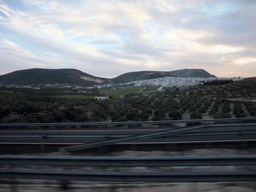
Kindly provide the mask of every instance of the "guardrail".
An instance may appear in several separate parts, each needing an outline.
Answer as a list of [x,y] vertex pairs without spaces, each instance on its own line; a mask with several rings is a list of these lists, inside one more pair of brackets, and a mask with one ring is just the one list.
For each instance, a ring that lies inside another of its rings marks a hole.
[[112,144],[125,142],[127,141],[131,141],[143,139],[149,139],[166,136],[171,136],[176,135],[190,131],[197,130],[195,129],[200,129],[208,127],[210,125],[197,125],[199,126],[187,127],[180,127],[175,129],[173,128],[168,130],[156,132],[154,133],[150,133],[139,135],[132,136],[123,138],[115,139],[104,141],[97,142],[79,145],[77,146],[66,147],[59,149],[63,152],[65,151],[69,152],[82,150],[86,149],[99,147]]
[[213,119],[198,119],[182,120],[178,120],[158,121],[134,121],[114,122],[79,122],[59,123],[2,123],[1,122],[0,127],[39,127],[52,126],[56,127],[61,126],[61,127],[66,126],[97,126],[116,125],[143,125],[147,124],[156,125],[166,125],[182,123],[211,123],[216,122],[214,123],[233,122],[244,122],[244,121],[248,122],[252,121],[256,121],[255,117],[251,118],[233,118]]
[[[112,134],[110,133],[105,134],[107,133],[87,134],[88,133],[83,134],[79,133],[80,134],[74,133],[70,134],[70,132],[64,133],[66,132],[61,132],[61,134],[57,134],[54,132],[46,132],[40,133],[40,131],[34,131],[31,133],[26,133],[25,131],[26,134],[20,132],[16,133],[16,131],[10,131],[12,132],[7,131],[1,132],[0,130],[0,142],[2,138],[3,139],[38,139],[41,143],[43,138],[44,142],[48,139],[68,139],[72,138],[87,139],[103,139],[101,140],[120,138],[129,137],[135,134],[137,134],[137,132],[133,133],[132,131],[128,133],[127,133],[127,129],[125,129],[126,133],[127,134],[120,134],[116,134],[116,132]],[[256,123],[242,123],[237,124],[208,124],[203,127],[206,128],[232,128],[243,127],[243,129],[234,131],[232,130],[227,131],[223,130],[219,131],[207,131],[207,129],[204,129],[204,131],[196,132],[195,133],[191,132],[178,134],[180,137],[195,136],[202,136],[223,135],[252,135],[256,134],[256,129],[254,130],[244,130],[244,127],[248,128],[249,127],[256,127]],[[111,131],[113,129],[107,129]],[[123,131],[121,130],[120,129],[120,133]]]
[[11,165],[9,169],[0,169],[0,178],[4,178],[39,179],[64,180],[108,181],[113,182],[174,182],[191,182],[236,181],[256,181],[256,171],[244,171],[222,172],[203,172],[187,171],[157,172],[153,171],[145,172],[132,172],[122,171],[118,172],[114,171],[89,171],[63,170],[59,171],[47,169],[42,170],[34,169],[22,169],[20,166],[19,169],[15,169],[15,165],[37,165],[60,166],[108,166],[117,167],[115,166],[124,167],[154,167],[177,166],[256,166],[256,155],[215,156],[175,156],[141,157],[103,157],[95,156],[97,157],[87,156],[24,156],[2,155],[0,158],[0,164],[6,164]]
[[[38,139],[38,142],[42,142],[42,139],[46,139],[44,140],[51,139],[76,139],[99,139],[103,140],[110,139],[123,138],[133,136],[131,135],[121,135],[123,134],[117,135],[109,135],[111,134],[105,135],[47,135],[43,134],[41,135],[1,135],[0,138],[0,142],[2,138],[3,139]],[[224,131],[222,132],[210,132],[192,133],[188,133],[180,134],[177,136],[182,137],[201,136],[213,136],[232,135],[240,135],[244,136],[249,135],[255,135],[256,133],[256,131],[236,131],[232,132],[228,131]]]
[[20,156],[12,155],[0,155],[0,164],[4,164],[13,166],[18,165],[38,165],[61,166],[89,166],[112,167],[154,167],[177,166],[230,166],[228,165],[237,166],[256,166],[256,155],[242,155],[204,156],[168,156],[146,157],[137,157],[103,156],[34,156],[18,155]]
[[256,181],[256,172],[254,171],[223,172],[168,172],[125,172],[103,171],[64,171],[42,170],[4,170],[0,172],[0,178],[10,178],[33,179],[61,180],[74,180],[93,181],[116,182],[216,182],[239,181]]

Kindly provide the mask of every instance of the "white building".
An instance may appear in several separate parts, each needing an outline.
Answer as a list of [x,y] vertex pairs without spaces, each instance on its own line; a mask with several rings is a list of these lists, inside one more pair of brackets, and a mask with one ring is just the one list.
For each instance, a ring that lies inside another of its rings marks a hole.
[[100,97],[95,97],[95,100],[109,100],[109,96],[98,96]]

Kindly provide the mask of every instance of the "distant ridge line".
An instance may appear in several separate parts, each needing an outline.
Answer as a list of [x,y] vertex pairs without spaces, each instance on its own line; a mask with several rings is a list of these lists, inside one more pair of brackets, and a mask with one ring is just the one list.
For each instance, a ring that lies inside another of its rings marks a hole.
[[35,68],[30,69],[19,70],[0,76],[0,85],[37,85],[41,84],[42,85],[53,84],[57,83],[58,84],[70,84],[84,86],[91,86],[112,83],[112,84],[125,83],[133,81],[144,80],[166,77],[172,77],[195,78],[206,78],[215,77],[215,76],[202,69],[186,69],[170,71],[141,71],[125,73],[114,78],[106,78],[98,77],[88,74],[76,69],[66,69],[68,68],[60,69],[51,69]]

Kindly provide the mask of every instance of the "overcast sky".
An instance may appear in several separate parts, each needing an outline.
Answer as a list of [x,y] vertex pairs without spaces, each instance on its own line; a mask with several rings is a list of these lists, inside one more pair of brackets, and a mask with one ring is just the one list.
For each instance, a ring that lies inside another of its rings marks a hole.
[[32,68],[74,68],[95,76],[106,77],[115,77],[126,72],[146,70],[169,71],[187,68],[201,68],[219,77],[247,77],[256,76],[256,0],[250,0],[147,0],[34,0],[0,0],[0,75],[17,70]]

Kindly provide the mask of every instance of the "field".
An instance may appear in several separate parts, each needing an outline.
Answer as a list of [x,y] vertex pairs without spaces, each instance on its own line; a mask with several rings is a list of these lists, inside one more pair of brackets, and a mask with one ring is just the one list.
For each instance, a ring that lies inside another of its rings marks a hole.
[[93,99],[97,96],[85,95],[60,95],[56,96],[53,97],[56,97],[60,98],[75,99]]
[[144,89],[146,87],[130,87],[128,88],[124,88],[124,89],[122,88],[114,90],[110,90],[109,87],[107,90],[106,88],[101,90],[101,93],[105,94],[109,96],[111,96],[115,98],[120,98],[120,96],[129,94],[138,92]]
[[[256,97],[255,78],[249,78],[241,81],[233,82],[217,82],[206,85],[200,85],[188,88],[164,88],[160,91],[158,91],[159,86],[151,87],[120,87],[115,90],[111,90],[110,88],[86,90],[86,93],[80,93],[76,90],[71,88],[67,89],[42,89],[38,90],[32,89],[0,87],[0,122],[46,122],[74,122],[97,121],[149,121],[189,119],[227,118],[256,117],[256,102],[252,99]],[[95,96],[99,96],[106,95],[111,99],[102,101],[94,100]]]

